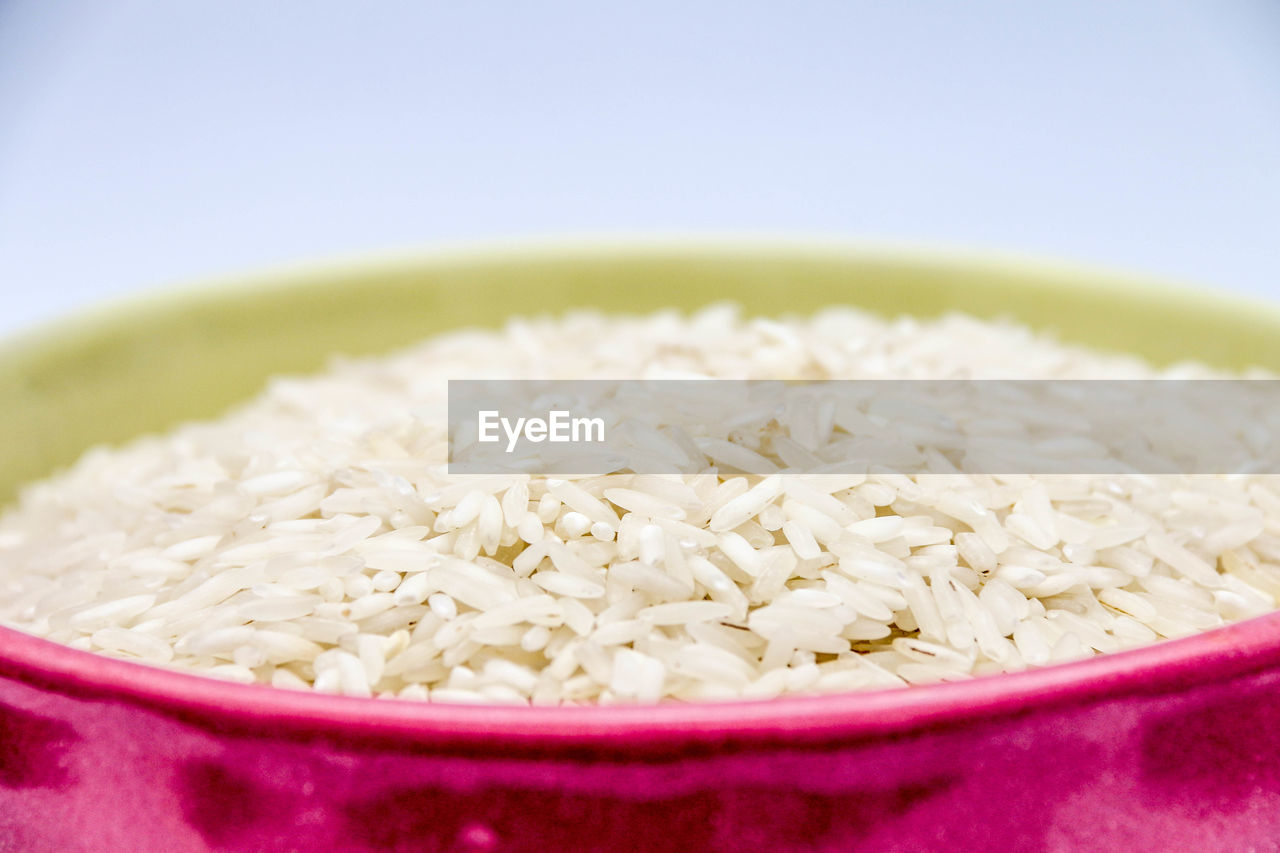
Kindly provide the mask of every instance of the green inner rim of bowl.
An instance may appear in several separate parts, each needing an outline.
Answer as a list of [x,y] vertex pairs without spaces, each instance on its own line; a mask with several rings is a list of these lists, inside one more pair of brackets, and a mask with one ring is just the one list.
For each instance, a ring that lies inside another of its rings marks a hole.
[[465,326],[499,326],[506,317],[590,307],[615,312],[642,312],[665,308],[691,309],[724,299],[738,302],[751,314],[807,313],[831,305],[857,306],[886,315],[932,316],[958,309],[982,317],[1009,317],[1071,341],[1144,356],[1159,364],[1194,358],[1224,368],[1280,367],[1280,312],[1267,305],[1089,270],[1015,260],[936,255],[899,249],[740,246],[482,250],[282,275],[163,295],[123,304],[30,333],[0,349],[0,503],[10,500],[21,485],[69,463],[90,446],[121,441],[192,419],[213,417],[259,390],[270,375],[317,371],[335,354],[362,355],[387,352],[433,334]]

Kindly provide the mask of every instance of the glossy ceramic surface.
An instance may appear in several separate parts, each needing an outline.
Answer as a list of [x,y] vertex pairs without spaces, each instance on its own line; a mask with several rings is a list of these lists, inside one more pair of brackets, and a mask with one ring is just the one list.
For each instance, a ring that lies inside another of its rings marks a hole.
[[[0,628],[0,850],[763,850],[1244,849],[1280,839],[1280,619],[1270,616],[1184,640],[1029,673],[906,690],[757,702],[648,708],[512,709],[349,699],[226,684],[93,656]],[[0,352],[0,495],[68,461],[86,447],[218,412],[257,389],[268,374],[313,369],[332,353],[377,353],[459,324],[496,324],[503,315],[586,306],[635,311],[736,299],[753,312],[780,313],[849,303],[888,313],[934,314],[950,309],[1014,317],[1076,341],[1142,353],[1159,362],[1193,357],[1227,367],[1280,366],[1280,316],[1273,309],[1090,272],[1001,260],[835,247],[738,245],[506,250],[444,255],[289,275],[140,302],[36,333]]]

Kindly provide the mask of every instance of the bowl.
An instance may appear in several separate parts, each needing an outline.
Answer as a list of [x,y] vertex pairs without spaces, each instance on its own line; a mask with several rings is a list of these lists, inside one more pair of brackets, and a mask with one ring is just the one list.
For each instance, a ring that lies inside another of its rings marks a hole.
[[[907,689],[745,702],[646,707],[530,708],[446,705],[329,696],[220,682],[94,655],[0,628],[0,849],[21,851],[786,850],[1243,849],[1272,845],[1280,831],[1280,615],[1270,615],[1184,639],[1034,671]],[[141,300],[41,330],[0,348],[0,501],[99,442],[113,442],[219,412],[256,391],[270,374],[316,369],[331,355],[381,352],[463,324],[496,325],[507,315],[590,306],[616,311],[691,308],[728,297],[759,313],[803,312],[836,303],[924,316],[956,309],[982,316],[1007,315],[1071,341],[1142,354],[1159,363],[1192,358],[1222,367],[1280,367],[1280,313],[1272,307],[1091,270],[989,256],[782,242],[490,248],[283,273]]]

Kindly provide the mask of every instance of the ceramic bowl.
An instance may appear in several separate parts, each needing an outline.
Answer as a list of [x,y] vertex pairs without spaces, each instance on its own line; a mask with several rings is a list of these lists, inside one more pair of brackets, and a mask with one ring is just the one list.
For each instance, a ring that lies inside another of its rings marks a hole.
[[[0,851],[135,851],[986,850],[1239,850],[1272,846],[1280,832],[1280,619],[1268,616],[1189,638],[1042,670],[911,689],[736,703],[559,709],[461,706],[337,697],[231,684],[96,656],[0,628]],[[1280,314],[1268,307],[1092,271],[1006,259],[832,245],[668,245],[476,250],[284,274],[138,301],[33,333],[0,350],[0,497],[74,459],[84,448],[218,413],[258,389],[269,374],[315,369],[332,353],[377,353],[462,324],[497,325],[505,315],[585,307],[632,312],[734,299],[754,313],[802,312],[837,303],[922,316],[953,310],[1012,317],[1072,341],[1143,354],[1160,363],[1193,357],[1222,367],[1280,366]]]

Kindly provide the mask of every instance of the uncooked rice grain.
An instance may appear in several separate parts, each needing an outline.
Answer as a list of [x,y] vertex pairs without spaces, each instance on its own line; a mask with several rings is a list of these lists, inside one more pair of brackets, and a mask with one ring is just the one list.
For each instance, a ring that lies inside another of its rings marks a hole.
[[[1198,378],[1219,375],[1196,364],[1157,370],[1138,359],[1067,346],[1019,326],[961,316],[888,321],[844,308],[792,319],[744,319],[732,306],[714,306],[691,316],[610,317],[588,312],[510,321],[501,332],[467,331],[440,336],[390,358],[338,361],[322,376],[275,379],[262,396],[221,419],[87,453],[70,470],[30,487],[0,521],[0,621],[78,649],[227,679],[293,689],[444,702],[564,704],[765,698],[788,693],[858,690],[955,680],[1055,663],[1203,631],[1273,610],[1280,595],[1280,494],[1267,476],[998,476],[955,473],[919,426],[921,452],[936,473],[798,474],[823,464],[820,448],[835,428],[874,435],[886,422],[864,414],[801,406],[781,416],[789,431],[763,446],[729,422],[692,441],[637,431],[645,453],[703,460],[703,474],[586,476],[446,475],[446,380],[472,377],[692,379]],[[1038,448],[1046,454],[1091,453],[1097,449],[1064,436]],[[748,477],[717,473],[717,464],[771,474]],[[992,437],[1008,425],[992,416]]]

